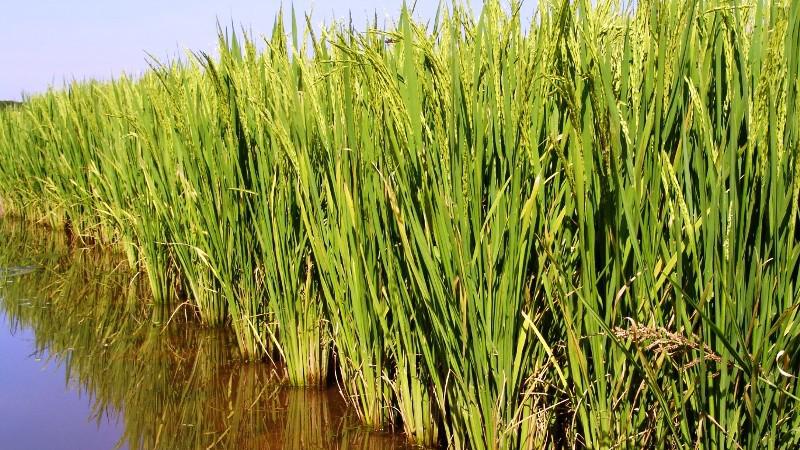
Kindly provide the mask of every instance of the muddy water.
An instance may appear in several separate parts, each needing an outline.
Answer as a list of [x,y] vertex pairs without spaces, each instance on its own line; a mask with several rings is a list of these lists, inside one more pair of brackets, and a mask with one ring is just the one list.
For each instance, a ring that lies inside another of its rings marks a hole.
[[142,285],[121,267],[119,258],[105,253],[68,249],[58,234],[0,219],[0,448],[5,449],[200,449],[214,448],[257,449],[340,449],[377,450],[406,448],[398,436],[362,430],[335,390],[319,391],[282,388],[270,364],[248,364],[240,361],[230,332],[202,328],[181,313],[173,315],[171,309],[155,307],[142,300]]

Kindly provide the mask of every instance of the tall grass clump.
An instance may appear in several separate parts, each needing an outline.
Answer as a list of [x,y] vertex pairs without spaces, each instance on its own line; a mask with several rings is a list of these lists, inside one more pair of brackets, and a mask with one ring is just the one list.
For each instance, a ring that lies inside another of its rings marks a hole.
[[72,85],[0,112],[0,190],[7,212],[70,227],[73,233],[124,247],[131,265],[144,269],[155,297],[191,306],[207,324],[231,324],[246,358],[277,360],[291,385],[337,385],[366,426],[402,429],[412,443],[474,449],[588,448],[794,448],[800,445],[799,273],[800,143],[800,3],[780,0],[602,1],[575,0],[503,5],[489,0],[477,16],[458,5],[441,7],[434,20],[419,24],[405,7],[393,26],[334,24],[317,30],[294,14],[277,17],[271,34],[260,42],[248,35],[220,31],[219,55],[193,54],[189,62],[157,64],[142,79]]
[[117,253],[69,248],[62,236],[31,228],[19,221],[0,222],[0,267],[24,265],[31,271],[23,274],[13,270],[10,278],[0,269],[0,315],[11,330],[30,329],[35,335],[34,354],[65,368],[65,382],[91,404],[88,420],[117,422],[123,426],[118,445],[133,449],[192,449],[212,447],[267,448],[350,448],[402,448],[402,439],[370,435],[368,430],[358,429],[355,414],[342,408],[343,400],[335,398],[335,390],[314,390],[280,389],[272,366],[249,364],[241,359],[230,330],[203,328],[193,321],[184,321],[184,314],[163,318],[160,307],[141,301],[139,290],[146,287],[144,280],[131,284],[130,275],[119,263],[124,259]]

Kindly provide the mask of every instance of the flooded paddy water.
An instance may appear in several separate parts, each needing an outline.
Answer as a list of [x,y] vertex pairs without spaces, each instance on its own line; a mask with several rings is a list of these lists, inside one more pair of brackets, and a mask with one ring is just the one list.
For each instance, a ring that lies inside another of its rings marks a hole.
[[125,267],[121,258],[110,253],[68,247],[60,234],[0,218],[0,440],[0,448],[9,450],[70,449],[196,449],[219,448],[256,449],[333,449],[384,450],[405,448],[401,436],[370,432],[359,427],[356,417],[348,410],[335,388],[324,391],[284,388],[280,384],[273,366],[266,363],[246,363],[240,360],[232,335],[226,330],[203,328],[173,308],[158,308],[146,302],[141,283]]

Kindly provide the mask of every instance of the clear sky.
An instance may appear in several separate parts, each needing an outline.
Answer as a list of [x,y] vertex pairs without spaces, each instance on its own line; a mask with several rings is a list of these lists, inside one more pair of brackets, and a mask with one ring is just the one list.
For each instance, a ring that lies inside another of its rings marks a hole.
[[[241,25],[258,35],[268,33],[282,2],[273,0],[4,0],[0,17],[0,99],[20,99],[22,93],[33,94],[46,90],[49,85],[60,87],[65,80],[90,78],[105,79],[125,73],[137,74],[146,69],[147,52],[161,59],[184,55],[186,50],[212,51],[216,43],[216,23]],[[375,13],[390,23],[399,17],[402,0],[297,0],[293,2],[297,11],[311,11],[315,23],[345,18],[351,10],[355,22],[362,24]],[[434,17],[439,1],[417,0],[416,17],[426,19]],[[481,4],[482,0],[471,0],[474,10]],[[291,8],[292,1],[283,1],[284,8]]]

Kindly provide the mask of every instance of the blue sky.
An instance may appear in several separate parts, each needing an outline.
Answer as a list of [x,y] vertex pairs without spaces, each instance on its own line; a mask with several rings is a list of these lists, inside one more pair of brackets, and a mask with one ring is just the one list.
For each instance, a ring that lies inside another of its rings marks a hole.
[[[269,33],[276,12],[281,6],[281,1],[265,0],[4,0],[0,15],[0,99],[20,99],[23,92],[33,94],[46,90],[49,85],[61,86],[65,80],[90,78],[105,79],[124,73],[136,74],[146,69],[146,51],[160,58],[183,56],[188,49],[212,51],[215,46],[217,19],[226,24],[233,23],[252,30],[256,35]],[[298,11],[312,11],[314,23],[346,17],[351,10],[356,23],[363,23],[377,11],[378,17],[391,21],[399,17],[402,0],[298,0],[293,4]],[[418,0],[415,14],[419,18],[433,18],[439,1]],[[475,9],[482,0],[470,0]],[[288,9],[293,2],[286,1],[282,4]]]

